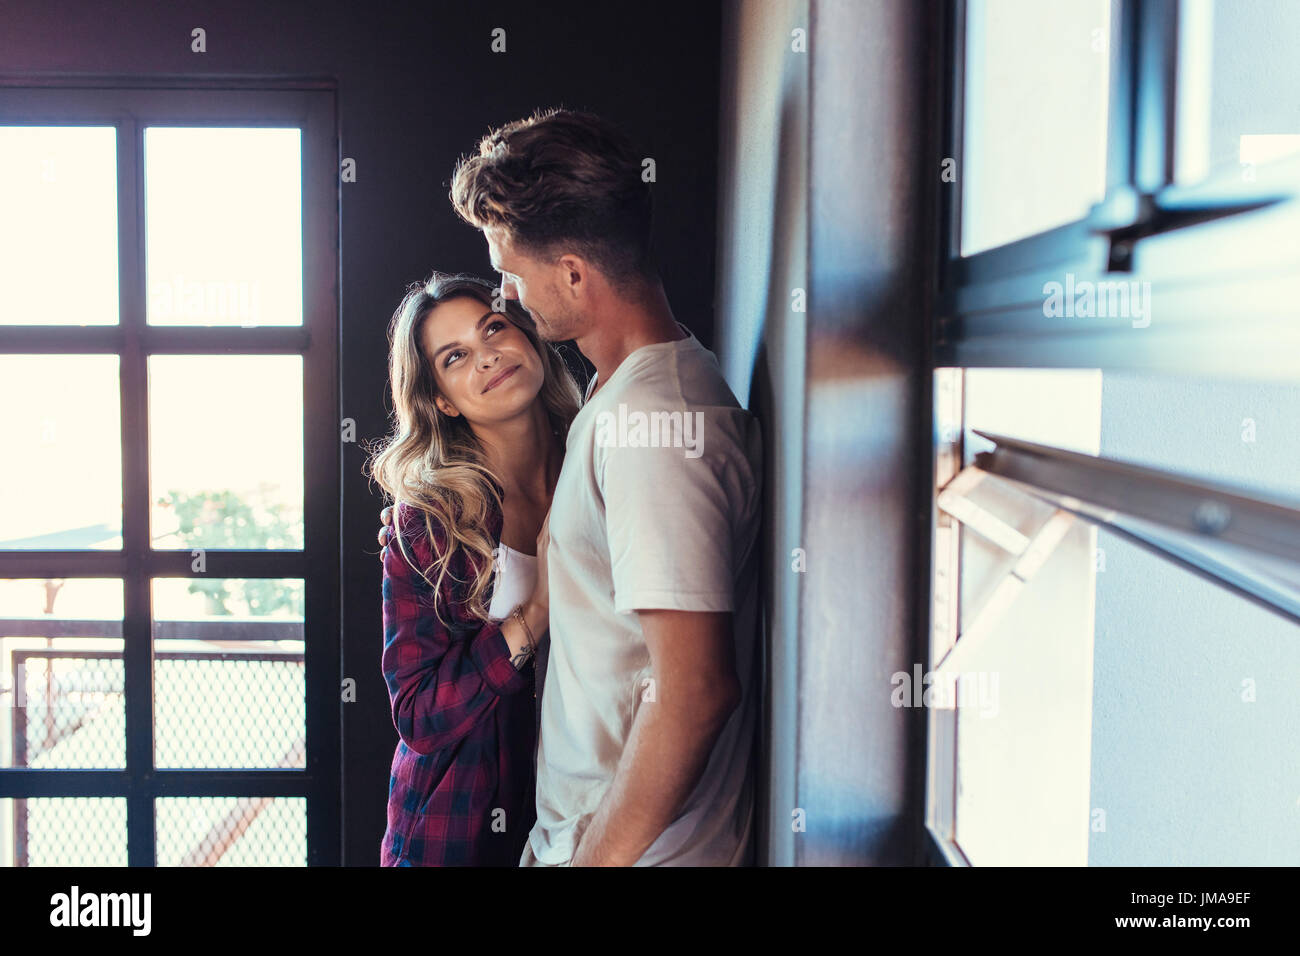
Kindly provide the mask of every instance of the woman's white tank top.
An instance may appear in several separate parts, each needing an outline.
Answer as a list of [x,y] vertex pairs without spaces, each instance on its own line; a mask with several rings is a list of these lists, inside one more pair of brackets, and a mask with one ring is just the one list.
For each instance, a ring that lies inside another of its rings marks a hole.
[[488,613],[492,619],[499,622],[509,615],[514,608],[531,596],[537,583],[538,569],[538,558],[513,549],[500,542],[493,594]]

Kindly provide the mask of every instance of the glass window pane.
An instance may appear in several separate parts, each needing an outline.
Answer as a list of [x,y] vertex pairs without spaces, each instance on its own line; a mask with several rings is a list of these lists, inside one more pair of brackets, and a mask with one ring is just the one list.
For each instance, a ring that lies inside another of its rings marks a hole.
[[27,867],[127,867],[127,800],[119,797],[43,797],[19,799],[0,799],[0,866]]
[[125,767],[125,718],[122,626],[124,593],[121,579],[0,579],[0,766],[48,769]]
[[988,432],[1094,455],[1098,453],[1098,437],[1101,426],[1101,371],[1096,369],[1018,369],[974,368],[963,372],[966,464],[973,460],[974,452],[992,449],[993,445],[972,432],[973,427]]
[[21,468],[16,458],[0,471],[0,550],[44,549],[71,550],[122,548],[122,513],[119,362],[117,355],[9,355],[0,355],[0,408],[5,409],[6,443],[10,449],[22,449]]
[[1300,57],[1296,57],[1295,44],[1300,32],[1300,5],[1292,0],[1260,0],[1221,2],[1200,0],[1186,5],[1180,26],[1176,170],[1176,180],[1188,184],[1226,170],[1238,171],[1248,182],[1259,165],[1300,153],[1300,104],[1294,92],[1300,87]]
[[298,128],[194,128],[150,127],[145,130],[145,173],[147,240],[148,323],[162,325],[226,326],[302,325],[301,136]]
[[[976,865],[1079,864],[1098,865],[1281,865],[1300,857],[1300,835],[1289,822],[1300,787],[1292,729],[1300,725],[1300,627],[1102,527],[1077,519],[1022,588],[1011,574],[1017,557],[968,525],[960,533],[961,638],[980,633],[963,658],[962,677],[974,683],[957,716],[957,837]],[[1292,425],[1300,413],[1300,392],[1290,385],[1193,379],[1095,370],[979,369],[965,372],[967,456],[988,446],[968,431],[977,428],[1236,486],[1247,494],[1300,501],[1300,454]],[[969,502],[1031,538],[1055,508],[996,478],[987,478],[967,495]]]
[[161,768],[304,768],[305,762],[304,581],[289,579],[197,578],[154,579],[152,585],[154,611],[155,765]]
[[301,355],[218,356],[200,355],[152,355],[148,360],[150,433],[151,541],[156,549],[299,549],[303,547],[303,383]]
[[158,866],[212,866],[267,867],[306,866],[306,800],[298,797],[180,797],[156,799],[155,804],[156,857]]
[[1109,79],[1112,57],[1110,0],[1065,0],[1045,4],[1042,0],[970,0],[967,6],[963,150],[963,169],[958,171],[962,200],[960,252],[968,255],[1084,218],[1105,193]]
[[116,129],[111,127],[0,126],[0,325],[113,325],[119,321]]
[[1297,439],[1296,422],[1300,421],[1300,391],[1293,382],[1193,379],[1106,370],[1102,378],[1101,403],[1102,424],[1100,454],[1141,465],[1178,472],[1208,481],[1236,486],[1248,494],[1300,501],[1300,443]]
[[1300,858],[1300,829],[1295,825],[1300,779],[1295,743],[1300,716],[1300,627],[1156,556],[1124,538],[1098,528],[1092,747],[1092,807],[1105,809],[1106,830],[1089,832],[1089,866],[1294,866]]
[[976,452],[994,447],[971,431],[975,428],[1087,454],[1104,456],[1237,487],[1247,494],[1300,499],[1300,446],[1293,425],[1300,417],[1300,389],[1287,382],[1194,378],[1116,370],[1076,369],[978,369],[964,369],[965,462],[969,464]]
[[1300,833],[1292,823],[1300,774],[1295,759],[1295,728],[1300,725],[1300,627],[1102,528],[1077,522],[964,661],[957,733],[957,841],[975,865],[1205,866],[1288,865],[1300,857]]
[[[1097,533],[1082,520],[1074,522],[1049,557],[1002,611],[993,588],[1010,581],[1014,560],[998,560],[998,571],[967,591],[967,580],[972,552],[987,560],[989,550],[976,531],[962,529],[963,628],[957,647],[979,629],[984,632],[962,663],[957,690],[957,773],[956,840],[975,865],[1083,866],[1087,864],[1091,724],[1093,704],[1093,583],[1090,560]],[[995,501],[991,510],[1031,537],[1052,510],[998,508]]]

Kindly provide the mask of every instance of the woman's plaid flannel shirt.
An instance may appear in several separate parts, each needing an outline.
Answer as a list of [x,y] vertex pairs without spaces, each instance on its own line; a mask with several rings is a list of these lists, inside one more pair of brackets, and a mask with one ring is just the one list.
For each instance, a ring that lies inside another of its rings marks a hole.
[[[438,604],[445,625],[434,612],[433,589],[412,567],[393,538],[384,551],[382,588],[384,635],[382,668],[389,692],[393,724],[400,738],[391,766],[386,830],[381,846],[381,866],[495,865],[516,867],[535,818],[534,761],[537,735],[533,665],[516,670],[499,624],[473,619],[465,606],[465,587],[451,579],[472,580],[472,564],[462,549],[453,557]],[[416,565],[427,572],[434,558],[422,512],[399,501],[393,519]],[[490,503],[489,533],[498,543],[504,516]],[[435,547],[443,548],[442,528],[434,519]]]

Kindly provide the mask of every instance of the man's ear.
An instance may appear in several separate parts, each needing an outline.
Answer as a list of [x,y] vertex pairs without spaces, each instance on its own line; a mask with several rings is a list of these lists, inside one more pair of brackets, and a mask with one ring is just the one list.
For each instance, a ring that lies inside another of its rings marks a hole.
[[440,395],[435,396],[435,403],[439,410],[449,417],[458,417],[460,414],[456,408],[448,402]]
[[567,254],[561,257],[558,264],[562,267],[562,292],[572,297],[578,292],[578,288],[588,277],[587,263],[579,257],[572,254]]

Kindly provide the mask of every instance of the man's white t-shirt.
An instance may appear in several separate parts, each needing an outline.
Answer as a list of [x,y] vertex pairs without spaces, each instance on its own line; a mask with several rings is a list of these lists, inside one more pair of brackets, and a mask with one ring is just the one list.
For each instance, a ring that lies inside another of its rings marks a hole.
[[537,786],[537,818],[521,863],[566,866],[614,777],[639,707],[651,704],[653,670],[636,609],[732,612],[736,668],[744,695],[715,744],[702,777],[677,816],[635,865],[741,865],[747,861],[753,826],[753,770],[750,759],[757,714],[757,598],[762,467],[760,430],[756,419],[738,404],[720,371],[716,357],[682,326],[687,338],[635,349],[584,403],[572,424],[549,518],[550,647],[542,693]]

